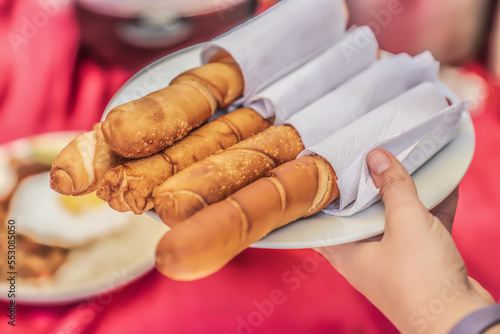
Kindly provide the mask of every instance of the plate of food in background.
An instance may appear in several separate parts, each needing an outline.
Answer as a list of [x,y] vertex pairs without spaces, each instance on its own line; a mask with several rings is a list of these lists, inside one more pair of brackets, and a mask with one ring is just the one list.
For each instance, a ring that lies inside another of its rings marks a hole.
[[146,217],[117,213],[91,193],[77,198],[58,194],[49,188],[49,172],[51,164],[59,152],[77,133],[73,132],[55,132],[24,138],[2,145],[0,149],[0,256],[7,258],[9,230],[15,230],[15,256],[10,264],[6,260],[1,262],[1,298],[6,298],[9,285],[6,281],[9,272],[16,272],[16,301],[31,303],[47,303],[70,302],[117,288],[147,273],[154,265],[154,248],[166,229],[161,223],[155,224]]

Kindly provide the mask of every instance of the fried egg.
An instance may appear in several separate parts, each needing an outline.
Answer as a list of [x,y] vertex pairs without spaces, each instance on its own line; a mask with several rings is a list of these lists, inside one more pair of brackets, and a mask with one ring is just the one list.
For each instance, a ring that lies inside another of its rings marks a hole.
[[80,246],[100,237],[106,236],[125,228],[130,221],[131,213],[124,214],[117,212],[108,207],[107,203],[101,201],[93,194],[75,197],[61,195],[50,189],[49,184],[50,177],[48,172],[28,177],[20,183],[13,196],[10,208],[9,217],[15,220],[17,231],[32,238],[36,242],[49,245],[67,247]]

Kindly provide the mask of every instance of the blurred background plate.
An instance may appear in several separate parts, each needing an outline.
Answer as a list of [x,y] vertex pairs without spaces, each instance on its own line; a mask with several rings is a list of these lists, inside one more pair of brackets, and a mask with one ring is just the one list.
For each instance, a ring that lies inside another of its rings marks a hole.
[[84,48],[102,61],[108,62],[113,65],[118,64],[133,69],[139,69],[151,61],[171,52],[179,50],[194,44],[209,40],[221,34],[251,18],[255,13],[257,5],[257,0],[170,0],[166,1],[158,0],[77,0],[75,4],[76,14],[81,30],[81,40]]
[[[58,195],[50,188],[48,183],[40,184],[37,189],[29,187],[37,185],[30,182],[48,171],[54,158],[65,145],[79,133],[73,132],[55,132],[21,139],[0,146],[0,180],[2,192],[0,196],[0,211],[2,226],[0,230],[0,251],[2,258],[6,258],[6,249],[7,235],[5,231],[5,225],[8,219],[14,219],[16,228],[16,301],[27,303],[55,303],[70,302],[109,291],[115,290],[146,273],[154,267],[154,257],[156,244],[166,230],[165,226],[146,217],[127,214],[122,224],[114,224],[115,228],[98,237],[92,236],[83,242],[63,245],[56,240],[39,242],[36,231],[28,229],[25,210],[42,221],[47,219],[55,221],[65,216],[68,229],[77,228],[77,224],[96,223],[113,225],[109,223],[110,216],[122,219],[123,214],[115,212],[91,193],[84,198]],[[45,192],[45,197],[54,199],[49,207],[40,203],[45,203],[46,199],[41,196],[39,201],[31,200],[18,213],[10,212],[12,199],[20,200],[29,199],[30,194],[18,193],[20,183],[33,191]],[[5,283],[6,263],[2,260],[0,291],[0,298],[6,300],[9,286]],[[99,210],[97,221],[86,221],[88,213],[93,210]]]
[[[337,217],[319,213],[307,218],[300,219],[272,232],[267,236],[251,246],[259,248],[292,249],[315,247],[345,243],[364,239],[376,235],[381,234],[384,230],[385,217],[383,204],[379,202],[369,208],[350,217]],[[427,208],[432,208],[448,196],[458,185],[468,168],[473,157],[475,141],[474,130],[470,116],[467,112],[463,117],[458,136],[412,175],[418,189],[419,195],[421,200]],[[126,83],[114,96],[106,108],[102,120],[113,107],[138,98],[164,87],[179,73],[200,65],[200,55],[201,46],[197,45],[180,51],[156,61],[139,72]],[[447,87],[439,83],[442,92],[455,103],[459,99]],[[155,211],[146,213],[158,221]]]

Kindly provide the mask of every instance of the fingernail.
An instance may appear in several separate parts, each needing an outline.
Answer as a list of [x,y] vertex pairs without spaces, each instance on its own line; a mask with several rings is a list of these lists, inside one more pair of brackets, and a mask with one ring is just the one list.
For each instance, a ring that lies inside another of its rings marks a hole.
[[369,153],[366,160],[369,168],[375,175],[379,175],[385,171],[390,165],[390,159],[388,155],[382,151],[376,150]]

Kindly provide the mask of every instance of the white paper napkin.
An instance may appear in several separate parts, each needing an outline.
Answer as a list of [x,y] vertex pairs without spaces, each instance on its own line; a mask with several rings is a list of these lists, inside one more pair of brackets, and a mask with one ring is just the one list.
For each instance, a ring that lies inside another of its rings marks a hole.
[[328,206],[323,212],[340,216],[348,216],[365,209],[379,199],[378,191],[371,178],[366,162],[366,156],[373,148],[382,148],[387,149],[394,154],[407,170],[412,173],[447,143],[457,135],[462,114],[466,110],[467,102],[462,102],[449,107],[438,87],[432,83],[423,83],[374,110],[315,145],[305,150],[299,156],[308,155],[314,153],[321,155],[329,161],[337,174],[340,193],[340,198]]
[[245,80],[245,86],[243,99],[296,68],[315,55],[329,46],[339,41],[345,33],[347,20],[343,0],[316,0],[312,1],[296,0],[284,0],[262,14],[225,34],[214,39],[203,48],[201,57],[204,64],[208,61],[209,57],[222,48],[230,53],[240,66]]
[[306,148],[315,144],[359,118],[369,111],[396,97],[411,88],[425,81],[436,81],[439,68],[439,64],[428,51],[414,57],[405,54],[401,54],[385,58],[376,62],[370,67],[339,87],[303,109],[284,122],[293,126],[299,133]]
[[341,40],[293,71],[251,97],[243,105],[256,111],[265,118],[276,116],[275,123],[277,126],[304,107],[338,86],[369,66],[375,61],[378,51],[378,44],[375,37],[370,28],[365,26],[356,29],[350,32]]

